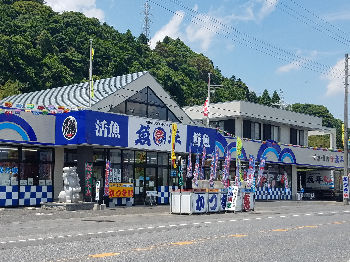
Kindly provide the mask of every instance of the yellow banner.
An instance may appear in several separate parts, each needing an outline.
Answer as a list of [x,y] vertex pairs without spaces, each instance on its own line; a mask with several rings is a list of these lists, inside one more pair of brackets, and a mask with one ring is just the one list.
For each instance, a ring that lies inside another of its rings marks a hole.
[[176,161],[175,148],[175,144],[177,129],[177,125],[178,124],[174,123],[172,125],[172,132],[171,147],[172,145],[171,158],[173,163],[173,167],[176,168]]
[[237,137],[236,144],[236,148],[237,158],[241,156],[242,150],[242,142],[241,138]]
[[112,198],[120,198],[127,197],[129,198],[133,197],[133,183],[109,183],[109,197]]

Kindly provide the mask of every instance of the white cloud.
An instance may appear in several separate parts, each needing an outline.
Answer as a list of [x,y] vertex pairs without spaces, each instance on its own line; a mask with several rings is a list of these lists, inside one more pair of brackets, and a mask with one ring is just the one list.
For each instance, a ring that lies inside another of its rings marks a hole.
[[180,27],[182,22],[184,18],[184,12],[182,11],[177,11],[168,23],[164,26],[158,31],[155,34],[150,41],[150,46],[152,49],[155,48],[157,42],[163,40],[165,36],[168,36],[172,38],[179,38],[183,35],[180,32]]
[[100,20],[100,21],[104,21],[104,14],[103,10],[97,8],[96,5],[96,0],[45,0],[46,4],[50,6],[53,10],[57,12],[70,11],[83,12],[86,16],[90,17],[94,17]]
[[278,5],[278,0],[263,0],[263,3],[261,8],[258,13],[257,17],[261,20],[263,19],[270,14],[275,10],[277,3]]
[[326,15],[325,18],[327,21],[331,21],[346,20],[350,20],[350,14],[349,10],[346,10],[338,12],[334,13],[331,13]]
[[303,63],[300,61],[294,61],[290,63],[282,66],[278,68],[277,69],[276,71],[280,73],[285,73],[295,70],[299,70],[301,66]]
[[326,96],[332,96],[344,92],[344,84],[343,79],[341,76],[341,72],[344,71],[344,59],[340,59],[332,68],[324,78],[328,80],[327,90],[326,92]]
[[[213,39],[216,35],[216,33],[221,31],[222,27],[222,19],[216,18],[212,16],[199,14],[192,19],[192,23],[189,24],[186,29],[186,36],[189,42],[200,42],[200,46],[202,50],[207,51]],[[214,21],[210,18],[212,18],[216,19]]]

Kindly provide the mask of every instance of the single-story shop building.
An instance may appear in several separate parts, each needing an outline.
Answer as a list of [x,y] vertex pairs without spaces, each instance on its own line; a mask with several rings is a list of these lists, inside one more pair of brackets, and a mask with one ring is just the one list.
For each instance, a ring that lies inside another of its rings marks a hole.
[[[162,204],[169,204],[169,191],[177,189],[179,180],[176,172],[171,171],[171,124],[177,123],[175,150],[180,166],[186,167],[187,154],[192,153],[192,166],[195,166],[195,153],[201,156],[204,146],[209,160],[218,147],[220,159],[218,171],[222,169],[224,158],[224,152],[228,151],[233,155],[229,178],[233,181],[235,174],[236,138],[231,135],[246,137],[237,131],[248,125],[244,121],[229,119],[215,119],[219,128],[207,128],[192,119],[188,110],[180,108],[148,72],[137,73],[99,80],[94,82],[95,94],[89,109],[89,88],[87,83],[45,90],[12,96],[1,101],[3,106],[0,113],[0,206],[31,206],[56,200],[63,187],[62,174],[63,167],[76,166],[85,200],[95,200],[95,185],[98,180],[104,186],[106,161],[110,161],[109,183],[115,183],[116,189],[109,201],[117,205],[129,203],[140,204],[144,203],[147,191],[157,191],[157,203]],[[301,167],[323,170],[341,170],[343,166],[343,151],[310,148],[299,144],[283,143],[274,136],[264,141],[258,137],[243,138],[242,161],[246,162],[251,154],[259,161],[266,156],[269,190],[258,186],[256,194],[256,199],[294,199],[298,189],[297,169]],[[86,164],[90,165],[93,171],[92,195],[86,195],[86,182],[85,178]],[[287,194],[283,193],[279,177],[286,171],[291,187]],[[205,179],[209,178],[211,161],[207,160],[204,167]],[[132,188],[133,195],[128,195],[126,190],[117,191],[125,186]],[[256,125],[250,124],[250,134],[257,134]],[[284,136],[282,127],[279,131],[279,138]],[[298,114],[298,121],[301,116],[309,120],[309,116]],[[186,180],[186,168],[183,168],[183,175]],[[198,108],[194,110],[201,114],[202,109]],[[277,113],[285,110],[273,109]]]

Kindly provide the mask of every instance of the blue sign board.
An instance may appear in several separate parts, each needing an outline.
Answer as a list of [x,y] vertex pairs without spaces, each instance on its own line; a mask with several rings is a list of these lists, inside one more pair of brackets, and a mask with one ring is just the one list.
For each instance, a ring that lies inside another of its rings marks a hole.
[[206,148],[206,153],[211,155],[214,151],[217,131],[214,129],[195,126],[189,126],[188,124],[187,129],[187,140],[186,151],[189,152],[190,144],[191,146],[191,152],[194,153],[198,152],[202,152],[204,145]]
[[128,145],[128,116],[92,111],[87,111],[80,111],[58,114],[56,116],[56,145],[79,144],[84,144],[82,143],[127,147]]
[[104,113],[92,111],[86,115],[86,131],[87,143],[90,144],[108,145],[113,146],[128,147],[128,118],[127,116],[109,113]]

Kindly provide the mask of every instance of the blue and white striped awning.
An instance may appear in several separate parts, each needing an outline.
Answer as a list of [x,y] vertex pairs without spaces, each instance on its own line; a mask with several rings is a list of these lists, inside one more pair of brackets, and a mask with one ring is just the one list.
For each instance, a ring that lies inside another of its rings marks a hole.
[[[83,83],[49,89],[16,95],[7,97],[0,101],[0,103],[8,102],[12,102],[13,105],[20,104],[30,104],[46,106],[52,105],[57,106],[62,106],[71,108],[74,107],[89,107],[89,82]],[[128,85],[133,81],[146,74],[147,71],[135,73],[94,81],[93,88],[94,86],[94,98],[91,99],[91,105],[94,105],[103,99]]]

